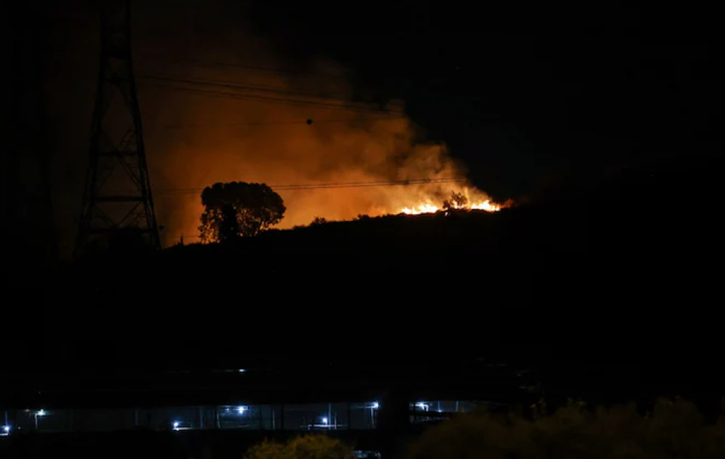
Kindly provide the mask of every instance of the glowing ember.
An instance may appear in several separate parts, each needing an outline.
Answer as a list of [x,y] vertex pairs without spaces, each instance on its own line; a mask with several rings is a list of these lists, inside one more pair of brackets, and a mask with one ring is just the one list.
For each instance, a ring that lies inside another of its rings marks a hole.
[[[426,203],[413,207],[406,207],[400,210],[403,213],[411,215],[416,215],[430,213],[434,213],[445,209],[430,203]],[[503,206],[491,202],[490,200],[485,200],[483,201],[474,203],[469,206],[454,206],[454,208],[461,209],[483,210],[491,212],[499,211]]]

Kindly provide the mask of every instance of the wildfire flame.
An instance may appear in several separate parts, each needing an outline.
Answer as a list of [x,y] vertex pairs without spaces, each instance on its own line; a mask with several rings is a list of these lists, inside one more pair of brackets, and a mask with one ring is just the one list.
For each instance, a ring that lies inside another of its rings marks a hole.
[[400,212],[411,215],[415,215],[427,213],[434,213],[440,210],[440,208],[434,205],[429,203],[425,203],[412,208],[406,207],[400,210],[402,211]]
[[[427,202],[428,203],[421,204],[415,207],[405,207],[401,209],[401,212],[409,215],[415,215],[433,213],[443,210],[443,207]],[[461,209],[484,210],[490,212],[495,212],[500,210],[502,206],[494,203],[489,200],[485,200],[480,202],[475,202],[469,205],[461,206],[452,206],[452,208]]]
[[427,196],[420,196],[418,199],[419,204],[412,206],[403,206],[399,212],[410,215],[414,215],[434,213],[450,209],[473,210],[483,210],[489,212],[495,212],[500,210],[505,207],[510,206],[510,202],[500,204],[493,202],[487,194],[476,188],[468,187],[462,187],[452,190],[447,200],[441,198],[445,194],[442,187],[434,191],[430,189],[423,191],[427,191]]

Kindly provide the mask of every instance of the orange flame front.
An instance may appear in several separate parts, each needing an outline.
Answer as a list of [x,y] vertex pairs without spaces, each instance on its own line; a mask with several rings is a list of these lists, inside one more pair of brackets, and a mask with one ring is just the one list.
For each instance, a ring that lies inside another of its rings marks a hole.
[[433,213],[445,210],[449,208],[465,210],[482,210],[490,212],[496,212],[509,205],[509,201],[504,205],[493,202],[487,194],[471,186],[465,186],[461,187],[455,187],[451,192],[456,195],[458,195],[463,199],[459,200],[450,199],[446,205],[444,198],[440,198],[443,191],[443,187],[433,190],[423,190],[422,197],[420,194],[416,200],[412,195],[408,197],[414,202],[419,201],[415,205],[402,207],[399,212],[410,215],[415,215]]
[[[429,202],[413,207],[405,207],[401,209],[401,213],[412,215],[416,215],[430,213],[435,213],[444,210],[442,206],[438,206]],[[453,208],[460,209],[483,210],[490,212],[494,212],[499,211],[502,207],[501,205],[493,203],[489,200],[484,200],[480,202],[475,202],[469,205],[459,206],[452,206]]]

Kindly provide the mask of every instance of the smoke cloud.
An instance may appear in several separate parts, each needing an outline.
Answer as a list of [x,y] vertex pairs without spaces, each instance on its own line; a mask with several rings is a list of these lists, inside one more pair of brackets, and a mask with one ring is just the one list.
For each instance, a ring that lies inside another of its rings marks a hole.
[[[144,19],[134,24],[135,64],[147,155],[159,224],[164,226],[163,237],[166,244],[198,236],[202,189],[217,182],[236,181],[261,182],[272,186],[283,198],[288,211],[278,228],[309,224],[316,216],[332,220],[352,219],[360,214],[374,215],[392,213],[426,202],[441,203],[452,191],[465,189],[483,199],[487,196],[462,182],[400,186],[367,186],[371,182],[465,178],[465,168],[448,155],[447,146],[425,142],[418,127],[401,112],[402,103],[396,100],[384,108],[395,114],[351,108],[354,93],[345,70],[321,57],[297,64],[275,54],[270,43],[237,29],[204,29],[194,25],[203,14],[191,14],[180,7],[175,16],[162,18],[153,11],[135,12]],[[289,189],[289,185],[323,186],[319,188]],[[340,184],[346,187],[324,188],[330,184]],[[78,151],[87,152],[86,145],[78,145]],[[290,99],[305,102],[292,105]]]

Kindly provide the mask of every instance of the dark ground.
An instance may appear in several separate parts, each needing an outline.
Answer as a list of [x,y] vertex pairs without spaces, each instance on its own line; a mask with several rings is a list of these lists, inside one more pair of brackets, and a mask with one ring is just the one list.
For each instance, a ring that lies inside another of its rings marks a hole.
[[133,367],[184,365],[220,366],[251,356],[373,359],[380,367],[413,357],[450,359],[481,355],[511,360],[524,358],[542,367],[563,391],[628,397],[638,393],[722,393],[723,381],[716,370],[721,331],[717,303],[722,249],[720,165],[709,164],[687,169],[678,165],[620,172],[594,186],[558,187],[547,199],[491,215],[475,213],[452,216],[391,217],[273,232],[230,249],[212,246],[182,246],[151,257],[134,257],[70,269],[49,283],[28,276],[4,316],[6,323],[26,324],[8,327],[6,366],[85,366],[122,364]]

